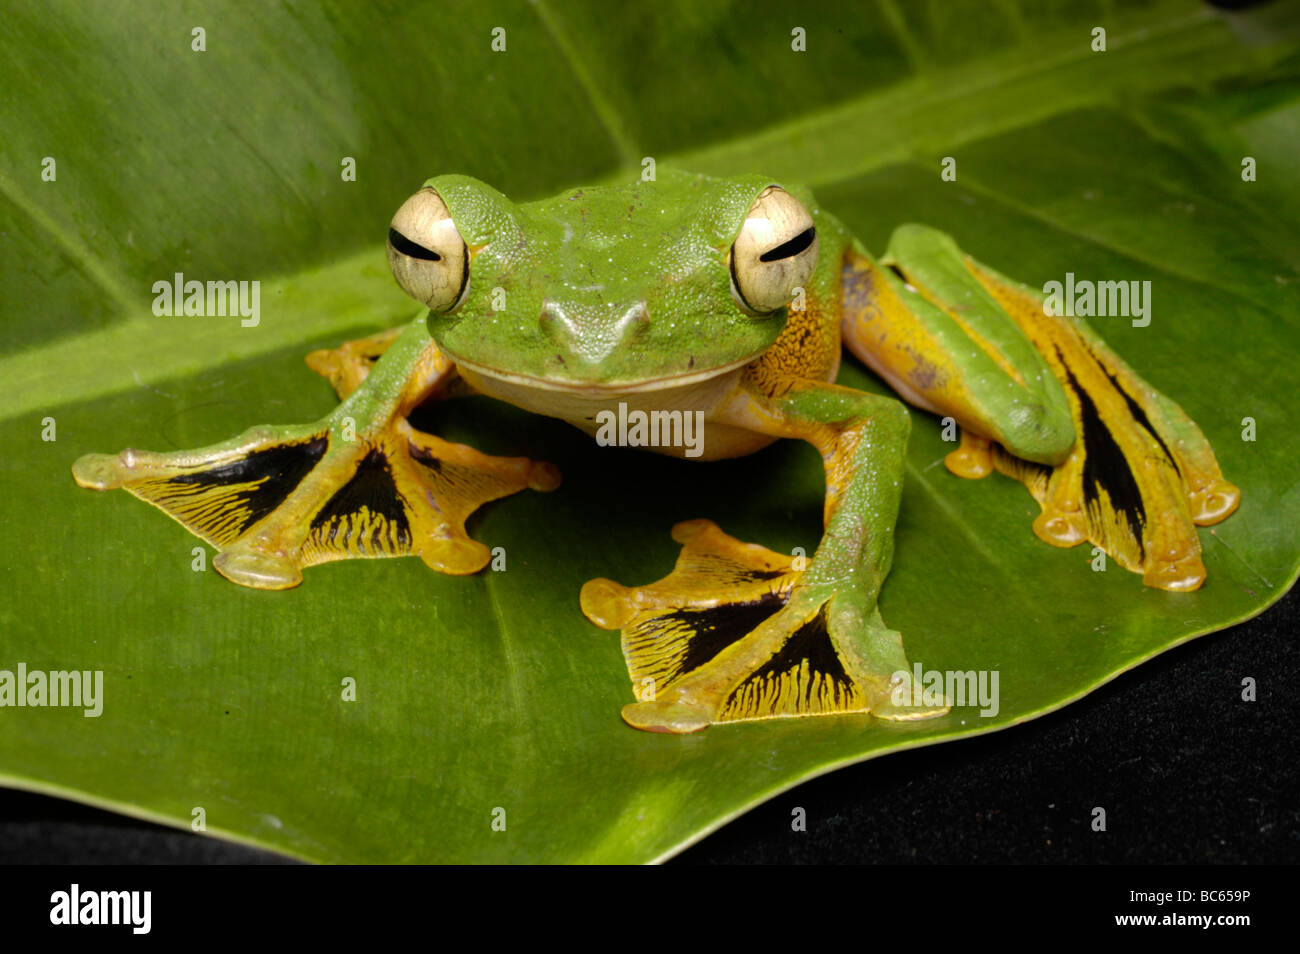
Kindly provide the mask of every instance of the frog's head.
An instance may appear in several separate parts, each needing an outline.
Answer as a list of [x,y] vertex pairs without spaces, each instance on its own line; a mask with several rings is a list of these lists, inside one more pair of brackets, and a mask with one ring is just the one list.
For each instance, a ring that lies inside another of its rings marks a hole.
[[741,366],[767,349],[785,326],[788,304],[813,273],[818,253],[817,231],[808,208],[792,193],[759,176],[719,179],[660,169],[658,181],[573,190],[552,199],[519,205],[474,178],[452,175],[433,178],[397,210],[389,232],[388,259],[399,284],[412,297],[429,307],[428,329],[440,348],[459,364],[478,373],[538,388],[625,391],[681,385]]

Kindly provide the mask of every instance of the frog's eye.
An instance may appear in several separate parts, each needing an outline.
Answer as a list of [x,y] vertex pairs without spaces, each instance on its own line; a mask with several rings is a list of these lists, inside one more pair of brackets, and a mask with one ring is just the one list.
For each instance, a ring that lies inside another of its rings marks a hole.
[[812,217],[802,203],[778,186],[769,186],[760,194],[751,207],[730,252],[731,291],[736,303],[749,314],[760,315],[772,312],[791,301],[797,288],[805,285],[815,268],[818,251],[818,240]]
[[398,283],[407,294],[437,313],[451,312],[465,300],[469,285],[469,256],[467,248],[441,196],[433,188],[425,187],[408,199],[398,210],[393,218],[388,232],[387,253],[390,267]]

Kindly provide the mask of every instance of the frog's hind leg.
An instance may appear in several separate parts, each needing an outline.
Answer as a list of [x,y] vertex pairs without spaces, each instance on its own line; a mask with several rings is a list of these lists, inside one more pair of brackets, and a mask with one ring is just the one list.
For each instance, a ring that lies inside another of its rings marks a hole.
[[529,487],[546,491],[558,485],[558,473],[550,465],[519,458],[491,457],[418,431],[405,420],[405,414],[454,375],[454,365],[431,343],[422,322],[415,322],[398,335],[366,378],[332,414],[314,424],[255,428],[232,440],[196,450],[159,454],[128,449],[117,455],[86,454],[72,468],[78,484],[95,489],[121,488],[160,508],[221,551],[213,563],[226,578],[255,588],[280,589],[299,584],[304,567],[340,559],[417,555],[432,568],[451,574],[474,573],[489,560],[489,550],[466,535],[464,521],[482,504]]
[[858,249],[847,255],[842,271],[845,343],[913,404],[957,421],[962,427],[962,444],[945,459],[949,469],[962,477],[982,477],[995,467],[1024,482],[1043,510],[1032,527],[1041,540],[1063,548],[1090,540],[1153,587],[1185,591],[1199,587],[1206,575],[1195,527],[1223,520],[1237,507],[1240,492],[1223,478],[1209,444],[1194,423],[1178,407],[1135,374],[1081,319],[1048,315],[1039,294],[996,273],[965,255],[947,235],[919,225],[897,229],[881,265]]

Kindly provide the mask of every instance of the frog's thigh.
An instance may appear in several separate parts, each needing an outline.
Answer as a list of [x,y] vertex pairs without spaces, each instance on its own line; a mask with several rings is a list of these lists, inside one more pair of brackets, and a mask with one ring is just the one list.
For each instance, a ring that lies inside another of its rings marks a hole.
[[893,524],[897,513],[907,429],[907,412],[894,400],[811,382],[798,382],[777,402],[755,393],[738,393],[717,413],[723,422],[774,436],[799,437],[813,443],[823,454],[827,477],[826,533],[814,556],[797,561],[729,537],[708,520],[689,521],[674,527],[674,537],[684,545],[673,573],[656,583],[628,588],[608,580],[591,580],[581,593],[584,613],[599,626],[623,630],[623,647],[638,702],[624,708],[624,719],[637,728],[671,732],[690,732],[716,722],[854,712],[899,720],[943,714],[944,706],[909,706],[909,684],[894,677],[910,670],[898,634],[886,628],[874,605],[891,560]]
[[923,229],[927,241],[899,241],[917,230],[900,228],[882,265],[859,250],[849,249],[841,271],[842,333],[846,345],[911,404],[955,421],[976,440],[965,442],[948,460],[950,468],[963,476],[982,476],[992,470],[983,452],[993,440],[1021,458],[1055,466],[1066,458],[1075,437],[1064,392],[1045,361],[1028,338],[966,270],[949,238]]
[[213,564],[227,579],[256,588],[279,589],[297,585],[306,566],[347,558],[417,555],[440,572],[469,573],[481,568],[488,558],[487,548],[466,536],[463,522],[480,504],[528,487],[551,490],[559,481],[552,467],[520,458],[493,458],[412,429],[404,415],[455,372],[452,365],[430,341],[421,321],[408,326],[352,396],[327,417],[312,424],[255,428],[229,441],[196,450],[159,454],[128,449],[117,455],[86,455],[72,468],[79,485],[99,489],[121,488],[160,508],[221,551]]

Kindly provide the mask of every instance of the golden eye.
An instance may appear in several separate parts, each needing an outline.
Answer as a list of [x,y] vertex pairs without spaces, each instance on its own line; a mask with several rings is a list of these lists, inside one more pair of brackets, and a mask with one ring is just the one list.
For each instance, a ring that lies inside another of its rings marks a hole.
[[797,288],[803,286],[811,276],[817,261],[818,239],[811,215],[798,199],[777,186],[769,186],[760,194],[751,207],[730,252],[731,291],[736,303],[749,314],[760,315],[772,312],[791,301]]
[[388,233],[387,252],[390,267],[398,283],[406,294],[439,313],[452,311],[464,301],[469,289],[469,256],[467,248],[441,196],[433,188],[425,187],[405,201],[393,217]]

